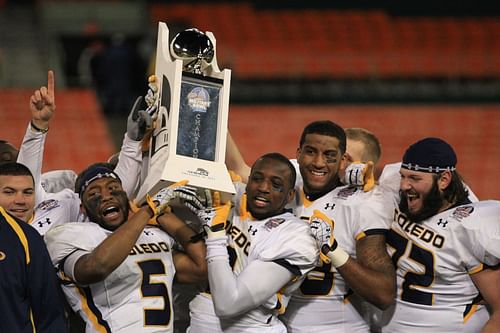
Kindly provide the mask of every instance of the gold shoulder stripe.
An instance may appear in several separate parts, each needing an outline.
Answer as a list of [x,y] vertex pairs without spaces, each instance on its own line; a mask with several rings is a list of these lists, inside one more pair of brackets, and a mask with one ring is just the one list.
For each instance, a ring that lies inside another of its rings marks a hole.
[[8,214],[6,212],[3,207],[0,207],[0,213],[3,215],[7,222],[15,232],[22,244],[24,249],[26,259],[26,263],[29,264],[30,262],[30,256],[28,244],[28,241],[24,232],[17,222]]
[[474,267],[467,272],[471,275],[474,274],[475,274],[483,270],[484,268],[483,262],[482,264],[481,262],[478,266]]
[[356,241],[358,241],[363,238],[366,237],[366,233],[364,232],[360,232],[357,236],[356,234],[355,240],[356,238]]

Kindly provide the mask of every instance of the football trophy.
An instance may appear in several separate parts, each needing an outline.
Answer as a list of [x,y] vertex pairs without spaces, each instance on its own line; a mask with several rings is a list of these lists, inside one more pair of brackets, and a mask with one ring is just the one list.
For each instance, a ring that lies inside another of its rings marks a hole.
[[228,68],[221,71],[217,65],[215,38],[211,32],[204,33],[194,28],[179,32],[169,44],[169,31],[165,23],[159,22],[155,74],[159,97],[157,101],[157,111],[155,125],[150,141],[147,174],[141,185],[137,197],[139,203],[145,202],[146,194],[155,194],[159,189],[186,178],[189,186],[221,192],[221,201],[228,201],[235,190],[225,163],[230,78],[231,72]]

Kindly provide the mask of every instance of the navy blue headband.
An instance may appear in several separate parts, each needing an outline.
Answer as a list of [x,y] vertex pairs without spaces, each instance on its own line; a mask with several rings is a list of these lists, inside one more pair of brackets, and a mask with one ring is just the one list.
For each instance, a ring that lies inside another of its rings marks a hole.
[[79,187],[75,189],[81,198],[83,193],[88,186],[94,181],[98,179],[105,178],[113,178],[117,180],[121,183],[121,180],[117,174],[112,170],[106,167],[100,166],[96,166],[87,170],[83,175],[80,182]]
[[433,173],[439,173],[445,171],[453,171],[456,169],[457,157],[452,147],[442,139],[429,137],[419,141],[411,145],[406,151],[403,157],[402,168],[410,170]]

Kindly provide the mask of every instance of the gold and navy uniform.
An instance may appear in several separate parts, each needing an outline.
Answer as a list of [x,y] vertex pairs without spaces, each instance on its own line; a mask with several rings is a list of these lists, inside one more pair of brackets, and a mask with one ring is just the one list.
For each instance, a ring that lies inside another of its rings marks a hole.
[[55,273],[48,253],[42,238],[31,226],[7,214],[4,209],[0,206],[0,311],[1,315],[0,326],[0,332],[14,332],[18,333],[37,332],[66,332],[62,298]]
[[175,270],[172,257],[172,247],[174,243],[174,239],[158,227],[146,226],[126,259],[109,275],[102,281],[86,285],[75,283],[73,274],[74,270],[74,265],[80,257],[90,252],[105,240],[112,232],[101,227],[97,223],[87,222],[77,222],[62,224],[50,229],[45,236],[45,240],[54,265],[58,268],[64,291],[69,304],[86,322],[86,332],[97,332],[130,333],[145,332],[150,333],[157,332],[168,333],[173,331],[172,286]]
[[479,332],[489,317],[486,308],[482,305],[477,304],[480,299],[478,290],[471,279],[471,275],[478,273],[488,266],[497,266],[500,262],[500,201],[491,200],[465,204],[444,211],[419,223],[412,222],[395,207],[392,226],[387,238],[388,249],[396,267],[397,283],[397,294],[395,308],[385,312],[383,318],[387,323],[382,332]]
[[[362,299],[351,291],[341,274],[330,264],[323,263],[308,274],[298,290],[293,293],[283,319],[287,326],[289,332],[299,333],[312,332],[369,332],[369,325],[364,318],[364,311],[361,307]],[[306,221],[313,215],[314,210],[319,210],[334,221],[334,235],[338,245],[352,257],[356,259],[356,245],[357,241],[370,235],[386,234],[389,227],[393,211],[388,207],[387,202],[392,203],[380,191],[374,190],[365,193],[361,187],[341,186],[313,201],[308,200],[301,187],[297,190],[294,211],[297,216]]]
[[[228,245],[229,259],[234,275],[238,276],[254,261],[273,262],[289,270],[296,278],[259,306],[237,316],[228,318],[218,318],[215,313],[212,299],[210,293],[200,293],[190,302],[190,309],[191,319],[189,333],[202,333],[206,332],[217,333],[226,332],[230,333],[239,332],[253,333],[264,332],[282,332],[286,329],[276,316],[285,311],[288,298],[290,293],[297,288],[304,277],[314,266],[317,262],[318,254],[317,244],[311,234],[307,223],[298,219],[291,213],[287,212],[261,220],[256,220],[246,209],[246,202],[245,185],[241,183],[235,183],[237,193],[234,198],[235,202],[234,215],[231,219],[231,225],[227,233],[229,240]],[[263,280],[259,282],[265,285],[267,281]]]

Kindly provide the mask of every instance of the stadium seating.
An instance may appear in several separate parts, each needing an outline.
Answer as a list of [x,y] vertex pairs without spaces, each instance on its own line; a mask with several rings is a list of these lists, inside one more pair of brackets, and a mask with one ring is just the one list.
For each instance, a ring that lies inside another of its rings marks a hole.
[[217,39],[219,65],[232,68],[237,78],[319,78],[323,77],[352,78],[366,77],[377,78],[423,77],[428,78],[488,78],[500,75],[500,20],[495,17],[418,17],[392,16],[381,10],[310,10],[304,11],[255,9],[250,3],[195,3],[167,4],[159,3],[150,5],[150,17],[152,24],[162,20],[170,24],[178,24],[212,31]]
[[[47,137],[45,148],[43,171],[58,169],[72,169],[78,172],[91,163],[107,160],[110,155],[114,153],[114,148],[110,137],[105,119],[102,114],[94,93],[89,90],[58,90],[56,97],[56,112],[50,126],[50,130]],[[0,138],[6,140],[19,147],[31,116],[29,109],[29,99],[33,91],[25,89],[8,89],[0,91]]]

